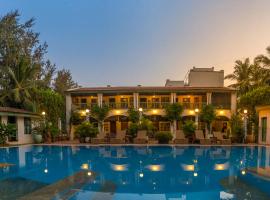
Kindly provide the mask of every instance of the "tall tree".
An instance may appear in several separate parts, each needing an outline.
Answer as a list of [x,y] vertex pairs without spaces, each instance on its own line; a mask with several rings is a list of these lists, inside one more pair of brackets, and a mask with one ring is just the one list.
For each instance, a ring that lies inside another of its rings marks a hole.
[[225,76],[225,79],[229,79],[235,81],[237,81],[236,82],[228,86],[236,88],[239,92],[238,94],[240,95],[245,93],[250,90],[251,86],[251,64],[249,58],[246,58],[244,61],[238,60],[235,63],[234,70],[232,74],[227,74],[229,75]]
[[70,71],[65,69],[64,69],[57,71],[57,75],[54,80],[53,86],[54,90],[61,94],[63,96],[64,96],[64,92],[69,89],[78,87],[78,84],[75,82],[74,82]]
[[17,11],[13,11],[0,18],[0,97],[2,101],[2,105],[9,106],[24,107],[28,108],[28,105],[31,101],[35,87],[37,80],[41,81],[40,75],[45,65],[44,58],[44,54],[46,53],[47,45],[46,43],[41,44],[39,40],[39,33],[33,31],[34,20],[33,18],[23,23],[20,22],[20,15]]
[[34,107],[34,103],[32,100],[32,96],[35,89],[35,81],[38,71],[38,66],[34,65],[32,67],[31,62],[30,62],[24,57],[22,58],[21,58],[16,68],[7,67],[7,72],[5,76],[9,78],[8,85],[2,85],[2,87],[0,99],[1,104],[5,106],[10,106],[23,107],[31,109],[35,108]]

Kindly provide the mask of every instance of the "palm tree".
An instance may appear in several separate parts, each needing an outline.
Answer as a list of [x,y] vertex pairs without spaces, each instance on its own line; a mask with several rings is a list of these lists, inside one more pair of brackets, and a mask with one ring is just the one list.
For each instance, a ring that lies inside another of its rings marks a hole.
[[[270,85],[270,51],[270,46],[266,48],[267,52],[269,56],[269,57],[268,57],[264,55],[258,55],[254,60],[254,61],[259,67],[261,72],[260,75],[259,80],[261,80],[262,85]],[[261,86],[260,84],[259,86]]]
[[35,88],[36,79],[38,74],[39,68],[37,65],[33,64],[26,59],[25,58],[21,58],[17,66],[15,67],[7,67],[5,71],[6,73],[6,80],[2,86],[2,93],[0,98],[0,102],[4,105],[18,106],[22,106],[25,108],[29,108],[29,107],[33,108],[33,104],[34,106],[32,95]]
[[176,132],[176,126],[177,120],[180,120],[181,119],[181,115],[183,111],[183,106],[178,103],[172,103],[174,104],[169,104],[169,105],[165,107],[166,117],[167,117],[169,121],[170,120],[174,138],[175,138]]
[[[269,69],[270,65],[270,57],[266,57],[268,56],[263,55],[259,55],[255,58],[255,62],[259,63],[263,65],[263,67],[268,67]],[[266,48],[266,50],[269,55],[270,56],[270,46]]]
[[92,116],[98,121],[99,127],[99,132],[103,132],[103,129],[104,121],[108,115],[108,114],[110,110],[110,108],[106,105],[101,106],[95,105],[97,106],[92,107],[91,112]]
[[240,59],[235,62],[234,71],[232,74],[227,74],[229,75],[225,76],[225,79],[229,79],[235,81],[237,82],[228,86],[231,87],[235,88],[239,91],[239,95],[246,93],[251,87],[251,75],[252,66],[250,63],[250,62],[249,58],[246,58],[243,63]]

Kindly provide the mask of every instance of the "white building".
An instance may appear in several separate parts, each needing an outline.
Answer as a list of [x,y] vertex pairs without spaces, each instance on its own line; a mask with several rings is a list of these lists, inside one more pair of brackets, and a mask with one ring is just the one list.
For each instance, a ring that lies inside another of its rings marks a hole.
[[38,117],[40,116],[35,113],[20,109],[8,107],[0,107],[0,122],[6,124],[14,124],[16,127],[17,131],[15,136],[13,137],[9,137],[8,142],[10,144],[16,145],[19,144],[24,144],[33,143],[32,134],[31,135],[32,130],[32,126],[34,119],[40,118]]

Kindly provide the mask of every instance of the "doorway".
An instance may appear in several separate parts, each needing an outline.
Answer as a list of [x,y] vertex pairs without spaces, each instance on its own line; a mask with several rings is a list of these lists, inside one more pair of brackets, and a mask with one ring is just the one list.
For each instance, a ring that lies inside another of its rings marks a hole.
[[110,133],[112,134],[116,134],[116,121],[110,121]]

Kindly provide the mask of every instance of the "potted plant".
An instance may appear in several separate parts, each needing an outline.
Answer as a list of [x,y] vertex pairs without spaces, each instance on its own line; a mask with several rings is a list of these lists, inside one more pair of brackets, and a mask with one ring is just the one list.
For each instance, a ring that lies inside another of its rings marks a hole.
[[43,134],[47,131],[45,130],[46,128],[44,124],[39,124],[33,128],[32,131],[32,135],[34,142],[35,143],[39,144],[40,143],[43,141]]
[[194,122],[190,120],[189,120],[185,122],[183,126],[183,131],[185,135],[186,138],[189,138],[189,141],[193,141],[191,140],[193,139],[196,128],[196,126]]
[[172,132],[158,132],[155,134],[155,138],[157,139],[159,144],[168,144],[169,142],[170,141],[171,141],[173,137],[171,133]]
[[82,143],[86,142],[86,137],[87,138],[90,138],[88,139],[87,140],[90,141],[90,139],[96,137],[98,133],[98,129],[95,127],[89,122],[83,122],[83,123],[77,126],[75,130],[75,133],[77,137],[78,137],[80,142]]

